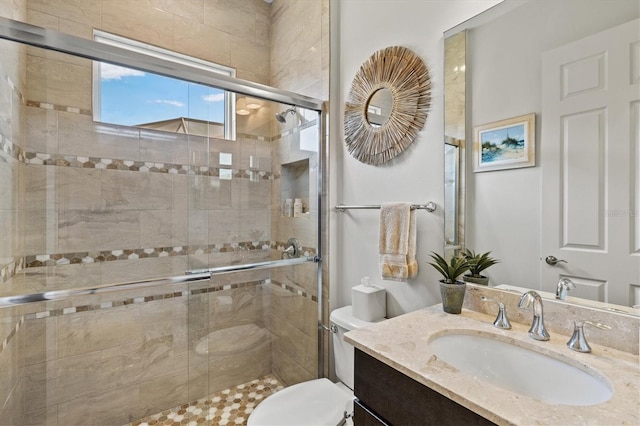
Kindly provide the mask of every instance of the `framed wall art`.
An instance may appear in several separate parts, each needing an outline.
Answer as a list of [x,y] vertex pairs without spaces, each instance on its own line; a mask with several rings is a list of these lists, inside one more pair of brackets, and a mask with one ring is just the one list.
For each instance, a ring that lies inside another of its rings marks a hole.
[[474,172],[479,172],[501,170],[535,166],[535,113],[528,114],[474,127]]

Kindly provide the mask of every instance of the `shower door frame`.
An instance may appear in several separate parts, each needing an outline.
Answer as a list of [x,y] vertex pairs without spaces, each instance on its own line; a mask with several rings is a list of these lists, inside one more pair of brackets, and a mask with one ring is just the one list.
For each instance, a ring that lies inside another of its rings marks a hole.
[[195,271],[186,275],[74,289],[25,294],[0,298],[0,308],[65,299],[92,294],[105,293],[200,281],[208,279],[214,275],[257,269],[267,269],[313,262],[317,268],[317,291],[318,309],[317,326],[318,364],[317,369],[318,377],[324,377],[324,331],[329,328],[325,325],[322,257],[325,235],[323,231],[324,204],[322,198],[325,184],[323,175],[327,157],[327,146],[325,134],[326,118],[323,100],[310,97],[237,78],[210,72],[113,46],[47,29],[0,16],[0,38],[44,49],[51,50],[87,59],[144,71],[216,88],[235,93],[315,111],[318,115],[318,148],[317,201],[318,211],[316,228],[317,236],[316,255],[297,258],[218,267]]

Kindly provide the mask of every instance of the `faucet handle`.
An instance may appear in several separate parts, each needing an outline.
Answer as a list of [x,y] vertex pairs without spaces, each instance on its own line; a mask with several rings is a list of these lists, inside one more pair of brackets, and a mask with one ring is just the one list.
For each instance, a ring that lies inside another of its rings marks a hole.
[[574,323],[574,331],[572,336],[567,343],[567,347],[572,350],[585,353],[591,352],[591,348],[586,339],[584,332],[583,325],[589,325],[601,329],[605,330],[609,330],[612,328],[610,326],[597,322],[593,322],[586,320],[575,320]]
[[494,327],[501,329],[511,329],[511,325],[506,314],[506,309],[504,304],[494,299],[482,296],[481,299],[482,301],[494,303],[498,305],[499,311],[495,320],[493,323]]

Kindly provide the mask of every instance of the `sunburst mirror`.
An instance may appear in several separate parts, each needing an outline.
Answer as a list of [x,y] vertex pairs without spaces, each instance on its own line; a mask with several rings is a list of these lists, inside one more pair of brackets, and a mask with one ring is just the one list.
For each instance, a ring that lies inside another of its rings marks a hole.
[[347,149],[355,158],[364,163],[374,165],[380,165],[396,157],[414,142],[418,132],[422,129],[426,121],[431,99],[431,83],[428,69],[420,57],[410,50],[399,46],[393,46],[375,52],[360,68],[354,78],[345,106],[344,132]]

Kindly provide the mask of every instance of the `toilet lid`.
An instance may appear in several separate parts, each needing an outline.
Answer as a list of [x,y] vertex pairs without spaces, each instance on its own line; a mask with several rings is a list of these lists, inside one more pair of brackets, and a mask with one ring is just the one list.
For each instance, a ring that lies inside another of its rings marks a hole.
[[322,378],[301,383],[288,387],[268,397],[258,405],[248,418],[248,426],[293,426],[338,425],[342,419],[344,412],[354,397],[343,390],[326,378]]

